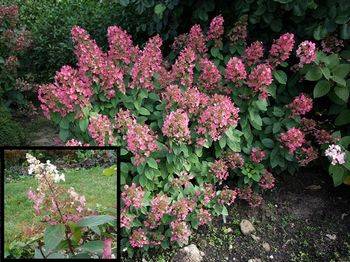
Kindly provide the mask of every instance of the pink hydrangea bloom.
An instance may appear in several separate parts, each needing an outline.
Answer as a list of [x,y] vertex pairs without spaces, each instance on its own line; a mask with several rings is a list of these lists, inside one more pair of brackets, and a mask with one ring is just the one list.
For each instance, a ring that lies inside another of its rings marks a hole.
[[216,192],[213,185],[211,184],[205,184],[204,187],[204,197],[203,201],[204,205],[206,205],[215,197],[216,193]]
[[331,160],[331,164],[333,165],[340,164],[344,164],[345,162],[345,158],[346,154],[345,153],[339,145],[331,144],[333,145],[329,145],[329,146],[325,151],[325,156],[326,156]]
[[235,199],[236,199],[237,195],[238,194],[236,190],[233,190],[225,188],[220,193],[219,198],[218,200],[219,204],[223,205],[227,205],[229,206],[234,203]]
[[132,206],[135,208],[141,208],[142,204],[143,198],[145,194],[141,186],[137,186],[133,182],[131,186],[125,185],[123,191],[121,195],[122,200],[125,206],[128,207]]
[[250,158],[252,162],[256,163],[260,163],[266,156],[266,152],[257,147],[258,148],[252,148]]
[[262,42],[258,41],[254,42],[250,45],[250,46],[245,49],[245,58],[248,66],[250,66],[257,63],[262,58],[264,54],[264,50]]
[[135,230],[134,230],[131,235],[129,239],[130,245],[134,248],[141,248],[149,244],[149,240],[144,230],[140,228]]
[[178,109],[178,110],[172,112],[168,115],[166,116],[162,129],[163,134],[168,137],[170,138],[174,138],[176,141],[181,142],[188,141],[190,138],[189,122],[189,118],[186,112],[185,113],[182,109]]
[[208,103],[210,99],[206,94],[201,92],[196,88],[191,88],[184,92],[183,94],[183,98],[180,102],[180,107],[188,113],[196,115],[202,111]]
[[177,80],[181,85],[187,88],[191,88],[193,81],[193,71],[195,64],[196,55],[192,49],[188,47],[181,51],[181,52],[175,63],[172,67],[171,72],[172,79],[175,81]]
[[310,41],[303,41],[298,47],[298,48],[296,52],[297,55],[300,59],[299,66],[301,67],[305,64],[309,64],[315,61],[316,59],[316,44]]
[[230,169],[234,169],[243,167],[244,163],[244,160],[240,153],[232,152],[230,152],[225,158],[225,160],[227,165]]
[[96,116],[91,116],[89,120],[88,131],[92,138],[96,141],[97,145],[102,146],[106,145],[107,144],[111,145],[114,143],[115,139],[113,135],[112,125],[109,119],[106,115],[97,114]]
[[147,125],[143,125],[135,123],[134,125],[129,125],[125,138],[127,145],[127,149],[134,154],[135,158],[135,164],[138,165],[144,162],[145,158],[150,156],[152,152],[156,151],[158,149],[157,140],[156,142],[157,136],[153,132]]
[[284,147],[288,149],[291,154],[292,154],[305,143],[305,138],[304,133],[297,128],[293,127],[294,128],[290,128],[287,132],[281,134],[280,136],[280,140]]
[[216,161],[212,163],[210,169],[211,171],[220,181],[225,180],[229,177],[228,168],[224,160],[218,159],[220,160],[214,160]]
[[170,222],[170,226],[172,231],[171,241],[175,241],[179,243],[180,245],[189,243],[188,242],[188,240],[191,234],[191,232],[186,222],[176,221],[178,220]]
[[232,57],[228,62],[226,68],[226,79],[235,83],[239,83],[238,82],[246,79],[247,73],[244,65],[241,59],[236,57]]
[[315,130],[314,135],[315,138],[317,143],[320,144],[320,145],[334,142],[334,140],[331,134],[331,133],[326,130],[322,129],[318,130]]
[[192,201],[188,199],[184,198],[181,199],[172,204],[171,209],[171,214],[177,217],[178,220],[185,220],[188,214],[193,211],[193,210],[195,203]]
[[247,85],[252,88],[254,92],[260,92],[261,99],[262,98],[266,98],[267,94],[266,87],[268,87],[272,82],[273,81],[271,69],[269,65],[265,64],[258,64],[252,71],[249,75],[248,78]]
[[129,127],[134,125],[135,123],[136,125],[136,120],[129,110],[126,110],[120,109],[116,116],[115,117],[115,127],[117,130],[117,132],[124,133],[126,133]]
[[219,140],[222,134],[231,126],[236,126],[239,118],[238,114],[239,110],[234,104],[229,97],[221,95],[215,94],[210,98],[209,104],[206,108],[200,115],[198,121],[199,125],[197,129],[197,134],[209,134],[214,141]]
[[81,146],[83,145],[82,142],[74,139],[70,139],[72,140],[68,140],[65,145],[68,146]]
[[112,239],[110,238],[104,240],[104,244],[102,256],[103,259],[112,259]]
[[206,58],[202,58],[204,59],[201,59],[199,65],[200,65],[201,73],[199,77],[199,85],[204,87],[205,89],[209,90],[213,90],[218,88],[218,85],[221,79],[221,75],[220,72],[213,62]]
[[203,225],[208,224],[211,222],[212,218],[212,216],[209,211],[203,208],[200,208],[200,209],[197,215],[197,218],[199,222],[199,225]]
[[272,189],[275,185],[275,178],[273,176],[269,171],[265,170],[264,173],[259,182],[259,186],[264,189]]
[[131,88],[138,87],[144,88],[149,90],[153,90],[154,86],[153,82],[155,74],[160,72],[161,68],[161,64],[163,59],[162,54],[160,49],[162,45],[162,40],[159,35],[156,35],[148,40],[148,41],[142,52],[136,61],[131,71],[132,81],[130,86]]
[[209,30],[207,34],[207,39],[210,40],[217,40],[221,38],[224,33],[224,20],[222,16],[220,15],[212,19],[211,23],[210,24]]
[[201,28],[199,24],[198,26],[197,24],[193,26],[192,26],[189,33],[186,47],[191,49],[195,52],[201,54],[205,53],[207,51],[205,38]]
[[283,62],[289,58],[290,54],[293,49],[295,41],[294,38],[294,34],[290,33],[287,33],[280,36],[279,39],[275,40],[274,41],[269,52],[270,56],[269,59],[272,64],[272,65],[276,66]]
[[134,219],[134,217],[133,216],[128,214],[126,210],[126,208],[122,210],[120,216],[120,220],[121,228],[125,228],[130,229],[132,225],[132,223]]
[[302,93],[292,101],[288,106],[288,108],[290,108],[292,112],[292,116],[299,116],[304,115],[312,110],[313,104],[313,100],[309,97]]
[[166,195],[162,194],[157,194],[151,201],[151,211],[155,216],[155,220],[158,221],[166,214],[170,213],[171,208],[170,207],[170,200]]
[[109,46],[108,56],[112,59],[114,63],[118,65],[121,61],[122,62],[127,65],[128,65],[136,60],[139,51],[138,47],[134,47],[133,43],[132,38],[128,33],[118,26],[109,26],[107,34],[108,38]]

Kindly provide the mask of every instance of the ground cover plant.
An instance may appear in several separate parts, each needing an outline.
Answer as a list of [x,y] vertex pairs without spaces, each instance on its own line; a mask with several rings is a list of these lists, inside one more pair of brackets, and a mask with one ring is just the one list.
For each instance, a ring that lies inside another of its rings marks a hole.
[[116,183],[114,174],[98,166],[86,169],[82,168],[73,168],[64,169],[62,174],[51,162],[41,163],[38,159],[27,153],[27,173],[17,177],[13,177],[10,158],[8,158],[5,176],[13,179],[6,180],[5,189],[5,257],[12,258],[45,258],[92,257],[96,258],[101,257],[110,258],[116,255],[116,233],[115,229],[116,211]]
[[[274,173],[288,172],[295,173],[300,166],[306,166],[317,158],[327,156],[330,160],[330,171],[336,185],[348,180],[349,176],[348,137],[341,139],[341,132],[328,132],[321,121],[312,118],[313,98],[297,87],[295,79],[287,83],[287,71],[299,74],[318,66],[325,53],[316,49],[315,43],[307,40],[297,44],[293,34],[286,33],[277,38],[268,49],[259,41],[249,43],[242,41],[223,42],[224,29],[222,16],[217,16],[211,21],[208,31],[204,32],[199,25],[194,25],[189,32],[176,38],[168,59],[164,58],[161,51],[162,40],[158,35],[151,37],[142,49],[134,45],[130,36],[119,26],[108,27],[109,51],[103,52],[85,30],[79,27],[72,28],[72,37],[78,62],[76,68],[65,66],[56,74],[54,83],[40,86],[39,95],[41,106],[47,117],[60,126],[60,137],[70,145],[94,144],[98,145],[117,144],[123,147],[122,155],[126,158],[131,158],[131,163],[123,163],[122,168],[123,201],[122,220],[123,233],[122,246],[130,257],[139,250],[146,251],[155,246],[166,248],[174,244],[186,245],[192,230],[209,223],[212,217],[222,216],[224,223],[228,214],[227,207],[233,204],[236,198],[246,200],[252,208],[262,203],[261,191],[273,188],[275,183]],[[332,79],[345,78],[349,72],[348,64],[344,64],[344,71],[341,76],[335,74]],[[312,72],[306,74],[306,80],[313,80]]]

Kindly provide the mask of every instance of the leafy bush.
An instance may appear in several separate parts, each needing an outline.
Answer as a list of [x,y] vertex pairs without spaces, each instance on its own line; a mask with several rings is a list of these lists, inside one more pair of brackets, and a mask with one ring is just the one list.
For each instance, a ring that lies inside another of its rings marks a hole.
[[[222,16],[217,16],[211,22],[209,28],[205,34],[199,25],[194,25],[188,33],[176,37],[169,61],[163,58],[161,50],[162,40],[158,35],[150,38],[142,50],[134,46],[131,37],[118,26],[108,27],[109,51],[103,52],[85,30],[76,26],[71,31],[79,67],[64,66],[57,72],[54,84],[42,85],[39,90],[39,99],[47,117],[60,126],[60,137],[70,145],[81,145],[82,141],[97,145],[116,144],[123,146],[122,154],[125,159],[131,158],[131,163],[122,163],[123,204],[122,217],[122,245],[132,257],[135,248],[148,249],[153,246],[169,247],[172,241],[182,245],[188,241],[191,229],[210,222],[211,217],[222,216],[224,220],[228,214],[227,208],[238,197],[245,200],[253,207],[262,203],[261,191],[274,187],[273,173],[286,171],[293,173],[301,166],[305,166],[317,158],[319,145],[327,146],[336,142],[336,138],[321,128],[318,121],[305,117],[313,109],[313,99],[295,89],[295,82],[289,81],[285,71],[302,70],[309,64],[318,64],[315,44],[309,41],[302,42],[297,48],[298,63],[292,66],[287,61],[295,45],[294,35],[288,32],[274,41],[266,57],[261,41],[246,45],[245,38],[233,39],[234,43],[222,41],[224,30]],[[339,164],[344,164],[345,159],[340,157],[345,151],[341,148],[335,155]],[[237,32],[246,35],[242,26]]]
[[25,142],[25,135],[21,126],[13,120],[9,112],[5,107],[0,105],[0,146],[9,145],[14,146],[23,145]]

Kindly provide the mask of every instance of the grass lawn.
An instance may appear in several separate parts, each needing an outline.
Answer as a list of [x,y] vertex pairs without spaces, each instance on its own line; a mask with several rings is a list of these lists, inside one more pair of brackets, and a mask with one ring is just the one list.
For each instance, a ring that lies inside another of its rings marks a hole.
[[[23,229],[39,222],[39,217],[36,217],[31,203],[27,198],[27,192],[30,187],[36,190],[37,184],[36,178],[30,177],[26,177],[22,179],[9,183],[5,183],[5,210],[4,214],[5,220],[5,243],[9,243],[15,239],[18,240],[24,240]],[[66,182],[60,182],[61,185],[67,188],[74,187],[77,193],[85,195],[88,207],[94,209],[98,203],[103,206],[112,208],[116,206],[116,180],[115,176],[110,177],[102,176],[101,174],[104,168],[96,167],[91,169],[69,170],[64,171]]]

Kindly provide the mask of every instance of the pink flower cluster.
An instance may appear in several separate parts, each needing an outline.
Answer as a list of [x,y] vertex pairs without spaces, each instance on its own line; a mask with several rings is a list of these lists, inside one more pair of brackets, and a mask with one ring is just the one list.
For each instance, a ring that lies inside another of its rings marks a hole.
[[[63,66],[60,71],[56,73],[55,80],[54,84],[43,85],[39,87],[38,94],[38,98],[41,103],[41,107],[43,110],[45,115],[48,117],[50,112],[57,112],[64,116],[71,112],[80,112],[82,108],[86,107],[90,105],[90,97],[93,95],[90,80],[78,71],[69,66]],[[80,113],[76,113],[77,116]]]
[[131,235],[129,239],[129,241],[132,247],[135,248],[141,248],[149,244],[149,241],[147,236],[144,230],[140,228],[135,230],[134,230]]
[[115,127],[119,133],[126,133],[129,127],[135,124],[136,124],[136,120],[129,110],[126,110],[120,109],[115,118]]
[[156,227],[159,223],[159,222],[165,214],[169,214],[171,212],[170,199],[166,195],[162,194],[157,194],[151,201],[151,212],[149,213],[147,221],[145,221],[144,225],[152,229]]
[[177,217],[178,220],[185,220],[188,214],[193,211],[195,203],[192,201],[185,198],[183,198],[179,200],[172,204],[171,208],[171,214]]
[[227,188],[224,188],[220,193],[218,201],[219,204],[223,205],[227,205],[229,206],[233,204],[234,203],[238,193],[237,192],[236,190],[232,190]]
[[131,71],[132,81],[130,86],[131,88],[138,87],[144,88],[149,90],[153,90],[154,86],[153,82],[155,74],[160,72],[161,68],[162,61],[163,59],[162,54],[160,49],[162,45],[162,40],[158,34],[148,40],[146,45],[141,54],[136,61]]
[[133,182],[131,186],[126,185],[125,184],[124,189],[121,195],[122,200],[125,206],[128,207],[132,206],[135,208],[141,208],[144,195],[145,195],[145,193],[142,188],[143,187],[137,186]]
[[245,57],[247,65],[250,66],[256,64],[262,58],[264,54],[264,50],[263,45],[261,42],[257,41],[255,42],[253,42],[250,46],[245,49]]
[[288,106],[288,108],[290,108],[292,112],[292,116],[299,116],[304,115],[312,110],[313,104],[313,100],[304,94],[302,93],[292,101]]
[[266,88],[267,87],[272,84],[273,79],[272,76],[271,67],[267,64],[258,64],[252,71],[249,75],[248,78],[247,85],[252,88],[254,92],[260,92],[260,95],[263,99],[267,97],[267,93]]
[[281,134],[280,136],[280,140],[284,147],[288,149],[291,154],[292,154],[305,143],[305,138],[304,133],[297,128],[293,127],[294,128],[290,128],[287,132]]
[[188,37],[186,48],[189,48],[195,52],[199,54],[204,54],[207,50],[205,38],[201,28],[200,25],[195,25],[191,27]]
[[246,79],[247,73],[244,65],[241,59],[236,57],[232,57],[228,62],[226,68],[226,79],[235,83],[239,84],[240,83],[238,82]]
[[199,225],[203,225],[208,224],[211,222],[212,218],[212,216],[209,211],[203,208],[200,208],[200,209],[197,215],[197,218],[199,222]]
[[303,41],[298,47],[298,48],[296,52],[297,55],[300,59],[299,66],[301,67],[306,64],[309,64],[315,61],[316,59],[316,48],[315,43],[314,43],[310,41]]
[[221,95],[215,94],[210,98],[209,104],[206,108],[200,115],[198,121],[199,125],[197,131],[198,134],[209,134],[214,141],[219,140],[221,136],[230,126],[234,126],[237,124],[239,117],[239,109],[234,106],[234,104],[229,97]]
[[109,119],[106,115],[97,114],[96,116],[91,116],[89,120],[88,131],[92,138],[96,141],[97,145],[102,146],[107,145],[105,144],[112,145],[115,141],[115,137],[114,139],[112,125]]
[[333,165],[340,164],[344,164],[345,162],[345,158],[346,154],[345,153],[339,145],[331,144],[333,145],[329,145],[329,146],[325,151],[325,156],[326,156],[331,160],[331,164]]
[[250,158],[252,162],[256,163],[260,163],[266,156],[266,152],[257,147],[256,148],[252,148]]
[[104,243],[102,255],[102,259],[112,259],[112,239],[110,238],[108,238],[104,240],[103,245]]
[[224,33],[224,28],[223,23],[224,25],[224,20],[222,16],[220,15],[212,19],[211,23],[210,24],[209,30],[207,33],[207,39],[210,40],[219,40],[222,36]]
[[290,33],[285,33],[276,40],[275,39],[273,43],[269,52],[270,56],[269,59],[272,65],[276,66],[285,61],[289,58],[290,54],[293,49],[295,41],[294,38],[294,34]]
[[125,209],[122,209],[120,216],[120,223],[122,228],[127,228],[127,229],[131,228],[132,223],[134,219],[134,217],[128,214],[126,210],[127,210],[127,208],[123,208]]
[[186,112],[185,113],[182,109],[178,109],[178,110],[172,112],[168,115],[166,116],[162,129],[163,134],[169,138],[173,138],[177,141],[181,142],[188,141],[190,138],[189,122],[189,118]]
[[228,170],[228,166],[226,164],[224,160],[218,159],[220,160],[214,160],[216,161],[212,163],[210,169],[211,171],[220,181],[225,180],[228,178],[229,174]]
[[187,47],[188,48],[183,49],[180,54],[175,63],[172,67],[171,72],[171,78],[174,80],[178,80],[181,85],[187,87],[188,89],[192,87],[193,79],[193,71],[195,64],[194,64],[196,57],[195,53],[192,49]]
[[143,125],[136,123],[132,125],[129,125],[125,138],[127,145],[127,149],[134,154],[135,158],[135,164],[138,165],[145,161],[145,158],[150,156],[152,152],[156,151],[158,149],[157,140],[156,142],[157,136],[153,132],[147,125]]
[[186,223],[187,222],[176,221],[172,221],[170,224],[170,225],[172,232],[171,241],[175,241],[179,243],[180,245],[189,243],[188,242],[188,240],[191,234],[191,232]]
[[225,158],[227,165],[230,169],[234,170],[234,169],[243,167],[244,163],[244,160],[240,153],[230,152]]
[[264,173],[259,182],[259,186],[264,189],[272,189],[275,185],[275,178],[273,176],[269,171],[265,170]]
[[221,75],[220,72],[213,62],[206,58],[202,58],[204,59],[201,59],[199,65],[200,65],[201,73],[199,77],[199,85],[204,87],[205,89],[210,90],[214,90],[218,88],[219,83],[221,79]]

